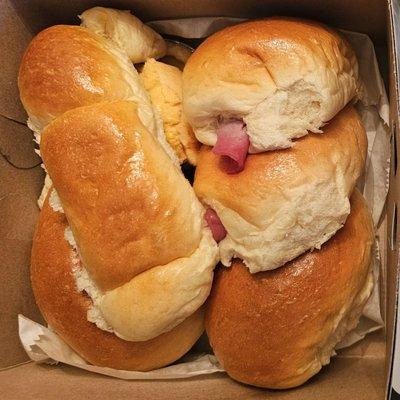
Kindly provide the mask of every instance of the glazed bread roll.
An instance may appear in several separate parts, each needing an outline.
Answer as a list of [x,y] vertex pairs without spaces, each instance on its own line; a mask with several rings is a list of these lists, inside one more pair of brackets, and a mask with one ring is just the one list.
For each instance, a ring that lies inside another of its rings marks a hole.
[[142,122],[151,133],[156,133],[156,127],[150,99],[140,83],[138,74],[124,53],[109,41],[85,28],[75,26],[60,25],[51,27],[41,32],[32,40],[25,53],[21,62],[18,81],[21,100],[28,114],[31,124],[35,131],[40,131],[55,118],[67,111],[77,107],[97,103],[102,101],[123,100],[129,100],[136,101],[139,106],[139,116]]
[[83,260],[82,267],[74,276],[77,291],[86,293],[92,303],[86,318],[98,329],[108,331],[127,341],[148,341],[174,329],[185,320],[192,321],[196,332],[199,326],[195,317],[189,319],[202,305],[209,293],[214,267],[217,261],[218,251],[209,229],[203,226],[203,209],[189,184],[177,168],[178,162],[172,150],[165,140],[162,125],[153,110],[150,98],[141,84],[138,74],[125,53],[109,40],[82,27],[57,26],[46,29],[33,39],[22,60],[19,77],[21,99],[29,115],[30,125],[39,137],[43,131],[44,139],[40,141],[43,159],[51,179],[46,180],[45,191],[52,185],[52,178],[61,198],[54,189],[49,200],[56,212],[65,212],[71,228],[65,231],[65,237]]
[[[36,141],[40,143],[40,134],[44,127],[55,118],[70,109],[103,101],[122,100],[126,99],[135,101],[138,105],[138,113],[141,121],[150,132],[154,134],[174,163],[178,164],[178,160],[175,154],[165,139],[161,120],[155,114],[149,96],[140,81],[138,73],[129,60],[126,54],[110,41],[86,28],[60,25],[51,27],[41,32],[32,40],[25,53],[21,62],[18,80],[21,100],[29,116],[28,125],[35,133]],[[48,185],[44,187],[38,204],[42,205],[51,181],[47,178]]]
[[133,63],[141,63],[150,58],[159,58],[164,56],[167,51],[167,45],[163,38],[156,32],[148,26],[144,24],[137,18],[130,13],[130,11],[125,11],[101,7],[94,7],[84,12],[79,16],[81,20],[81,25],[100,35],[112,40],[116,44],[125,51]]
[[[83,284],[107,324],[117,335],[127,340],[142,341],[148,340],[172,329],[196,311],[208,296],[218,252],[210,231],[203,223],[203,209],[189,183],[171,161],[158,143],[143,125],[137,115],[137,104],[129,101],[106,102],[74,109],[65,113],[48,125],[42,134],[41,147],[43,160],[59,197],[72,232],[71,241],[75,239],[79,254],[88,276],[82,276]],[[62,207],[57,204],[57,195],[49,200],[57,211]]]
[[172,362],[179,358],[189,350],[203,331],[203,309],[198,310],[173,329],[149,341],[139,342],[126,341],[119,338],[111,332],[101,329],[87,320],[87,314],[93,314],[95,310],[92,301],[86,292],[77,288],[77,277],[83,273],[83,268],[75,249],[65,240],[65,232],[69,230],[68,223],[63,213],[54,211],[47,200],[40,214],[39,221],[34,238],[31,263],[31,278],[36,301],[44,317],[48,323],[63,339],[70,346],[87,361],[95,365],[125,370],[145,371],[159,368]]
[[30,43],[22,59],[19,72],[18,81],[21,101],[29,116],[28,125],[36,134],[38,143],[40,139],[40,133],[46,125],[66,111],[81,106],[93,104],[104,101],[123,100],[132,100],[138,104],[138,114],[141,121],[144,125],[158,140],[173,161],[178,164],[176,156],[166,141],[162,127],[162,123],[155,117],[150,98],[141,84],[138,73],[129,60],[126,54],[110,41],[85,28],[76,26],[58,25],[46,29],[38,34]]
[[254,153],[292,146],[292,139],[302,137],[309,132],[322,132],[324,124],[332,118],[351,100],[358,95],[360,88],[357,60],[350,46],[336,31],[314,22],[285,18],[272,18],[247,22],[224,29],[211,36],[198,47],[185,66],[183,76],[183,101],[185,114],[199,141],[213,147],[217,142],[219,131],[233,120],[241,121],[250,141],[249,153]]
[[219,243],[221,262],[228,267],[232,258],[236,257],[241,258],[252,273],[277,268],[308,250],[318,248],[331,237],[344,223],[350,211],[349,198],[358,179],[363,172],[367,147],[367,138],[360,119],[355,109],[348,106],[337,115],[324,129],[324,134],[310,134],[298,140],[293,148],[273,151],[248,156],[245,169],[240,173],[228,176],[220,167],[220,160],[209,147],[204,146],[199,155],[194,185],[195,192],[204,205],[215,211],[227,232],[226,237]]
[[364,200],[356,189],[351,199],[351,212],[343,228],[318,251],[307,253],[277,270],[252,274],[237,260],[230,268],[219,268],[216,272],[211,294],[207,302],[206,317],[206,330],[216,356],[231,377],[241,382],[266,388],[281,389],[301,385],[320,370],[322,366],[328,364],[336,346],[346,333],[356,326],[364,305],[372,290],[371,253],[374,237],[372,220]]
[[197,159],[197,155],[200,145],[195,136],[183,113],[182,106],[182,73],[178,68],[155,60],[151,58],[144,65],[140,75],[144,87],[149,94],[153,105],[161,117],[166,138],[168,142],[177,155],[180,163],[187,161],[196,166]]

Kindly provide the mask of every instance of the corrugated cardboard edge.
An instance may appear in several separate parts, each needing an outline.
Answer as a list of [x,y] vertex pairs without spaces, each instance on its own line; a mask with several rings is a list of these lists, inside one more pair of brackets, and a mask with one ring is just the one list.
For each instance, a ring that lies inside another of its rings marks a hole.
[[[400,131],[399,108],[399,75],[400,67],[396,52],[396,41],[400,39],[395,37],[395,31],[394,27],[395,19],[399,17],[394,11],[394,0],[389,1],[388,29],[389,47],[389,60],[392,73],[390,75],[390,90],[389,95],[390,99],[391,131],[392,157],[391,162],[390,185],[390,189],[387,202],[387,218],[388,222],[387,281],[386,326],[386,372],[387,376],[386,389],[386,397],[390,396],[391,386],[393,354],[394,346],[396,317],[398,302],[399,264],[398,266],[399,250],[400,226],[399,218],[400,212],[400,165]],[[400,44],[397,42],[397,47],[400,48]]]

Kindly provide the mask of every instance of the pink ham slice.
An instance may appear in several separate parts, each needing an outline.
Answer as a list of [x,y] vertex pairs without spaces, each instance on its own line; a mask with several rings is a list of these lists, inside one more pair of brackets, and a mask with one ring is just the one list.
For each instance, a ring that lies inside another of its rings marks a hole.
[[224,171],[230,174],[234,174],[243,170],[250,143],[244,123],[242,121],[234,120],[221,124],[217,130],[217,141],[212,150],[214,154],[221,156],[221,165]]
[[212,232],[214,240],[218,243],[219,242],[223,239],[224,239],[227,233],[227,232],[222,223],[216,212],[212,209],[208,208],[205,213],[204,217],[206,221]]

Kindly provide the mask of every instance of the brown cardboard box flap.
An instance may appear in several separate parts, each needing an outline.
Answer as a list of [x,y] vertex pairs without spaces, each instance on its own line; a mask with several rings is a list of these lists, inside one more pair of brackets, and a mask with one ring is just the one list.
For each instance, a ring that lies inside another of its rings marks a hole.
[[132,10],[135,15],[144,21],[201,16],[225,16],[251,18],[255,18],[268,15],[284,15],[302,17],[319,20],[339,28],[366,33],[370,35],[375,42],[384,42],[386,38],[386,22],[387,2],[383,0],[354,0],[350,2],[341,0],[330,0],[328,4],[317,0],[247,0],[243,1],[233,0],[203,0],[199,1],[181,0],[116,0],[107,2],[95,0],[69,0],[67,6],[60,1],[48,0],[30,0],[28,5],[27,1],[11,0],[18,14],[26,24],[37,32],[47,26],[62,23],[77,23],[76,16],[83,11],[94,6],[100,5],[115,8]]
[[208,399],[218,400],[227,399],[266,399],[275,398],[282,400],[382,400],[384,395],[384,339],[381,333],[371,334],[367,339],[348,349],[341,351],[323,371],[302,387],[293,390],[273,391],[258,389],[235,382],[222,373],[181,380],[157,381],[123,381],[82,371],[68,366],[52,366],[28,364],[0,372],[2,395],[4,399],[32,400],[45,399],[70,400],[72,397],[78,399],[145,399],[203,400]]
[[0,101],[0,114],[16,121],[25,123],[26,119],[26,114],[19,100],[17,84],[17,76],[21,58],[27,46],[33,35],[28,28],[20,18],[13,8],[10,2],[2,0],[0,14],[0,34],[2,38],[0,64],[0,92],[2,95]]
[[0,116],[0,183],[0,255],[1,259],[0,304],[0,368],[26,360],[26,355],[21,347],[16,333],[18,328],[16,316],[18,312],[22,313],[36,320],[41,318],[34,301],[29,279],[30,253],[33,233],[38,213],[36,201],[43,179],[43,171],[40,165],[40,159],[35,155],[32,135],[26,126],[20,124]]

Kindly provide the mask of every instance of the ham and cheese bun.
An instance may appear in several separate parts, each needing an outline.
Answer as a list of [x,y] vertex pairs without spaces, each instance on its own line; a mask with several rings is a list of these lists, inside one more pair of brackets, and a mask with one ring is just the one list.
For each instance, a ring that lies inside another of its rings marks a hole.
[[278,268],[308,250],[318,248],[338,231],[345,222],[350,210],[349,199],[358,179],[364,171],[367,147],[367,137],[358,113],[353,107],[348,106],[326,125],[324,134],[310,134],[300,139],[293,148],[248,155],[245,170],[236,174],[226,174],[221,168],[222,161],[209,146],[204,146],[199,154],[194,186],[197,196],[207,209],[205,217],[219,245],[221,260],[224,265],[229,266],[232,258],[241,258],[252,273]]
[[309,132],[323,132],[325,123],[334,117],[349,101],[358,96],[361,89],[356,58],[352,49],[339,33],[318,23],[286,18],[272,18],[262,20],[246,22],[217,32],[202,43],[189,59],[184,69],[183,80],[183,99],[184,111],[199,141],[213,147],[215,154],[223,157],[224,169],[229,173],[242,171],[247,153],[255,153],[291,147],[294,139],[304,136]]

